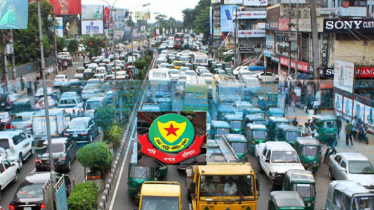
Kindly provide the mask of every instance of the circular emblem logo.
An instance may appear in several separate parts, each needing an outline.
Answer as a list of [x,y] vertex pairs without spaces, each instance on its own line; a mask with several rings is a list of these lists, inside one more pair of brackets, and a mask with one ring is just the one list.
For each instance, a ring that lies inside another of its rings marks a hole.
[[154,120],[150,127],[149,134],[150,139],[153,145],[160,150],[165,152],[172,153],[181,151],[189,147],[194,140],[195,135],[195,131],[193,126],[191,122],[185,117],[181,115],[177,114],[164,114]]

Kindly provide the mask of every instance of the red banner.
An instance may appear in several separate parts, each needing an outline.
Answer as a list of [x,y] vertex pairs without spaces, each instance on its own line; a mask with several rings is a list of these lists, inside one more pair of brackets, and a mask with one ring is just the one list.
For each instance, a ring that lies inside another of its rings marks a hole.
[[287,19],[285,20],[279,20],[278,23],[278,30],[281,31],[289,31],[289,20]]
[[163,152],[156,148],[154,146],[148,139],[148,135],[139,135],[138,133],[138,139],[140,143],[142,146],[141,152],[151,157],[155,158],[164,163],[169,164],[175,164],[180,162],[184,160],[200,154],[201,150],[200,149],[202,144],[205,137],[205,136],[200,137],[196,136],[194,141],[190,146],[189,148],[180,152],[176,154],[170,154]]
[[55,15],[76,15],[81,14],[81,0],[49,0],[50,4],[53,6],[55,11]]
[[[309,73],[309,65],[308,63],[299,61],[298,64],[298,70],[308,73]],[[284,57],[280,57],[280,64],[286,66],[288,66],[288,58]],[[295,68],[295,60],[291,59],[291,68]]]
[[374,77],[374,67],[357,67],[356,70],[356,77],[363,78],[370,78]]

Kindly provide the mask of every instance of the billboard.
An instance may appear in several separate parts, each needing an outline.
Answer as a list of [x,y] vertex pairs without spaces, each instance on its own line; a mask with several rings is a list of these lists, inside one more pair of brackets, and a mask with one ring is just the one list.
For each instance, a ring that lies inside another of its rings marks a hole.
[[131,37],[131,27],[125,27],[124,30],[124,39],[130,39]]
[[150,20],[150,11],[135,11],[135,20]]
[[28,25],[28,1],[26,0],[5,0],[1,2],[1,14],[0,25],[0,29],[27,29]]
[[335,97],[334,104],[335,109],[338,113],[342,112],[342,97],[343,99],[342,95],[341,95],[337,93],[335,93]]
[[234,18],[233,13],[235,9],[234,8],[238,9],[238,6],[234,5],[221,5],[221,32],[230,32],[234,31],[234,27],[233,20]]
[[81,33],[80,29],[81,29],[80,25],[80,21],[77,15],[66,15],[68,16],[63,16],[63,33],[66,38],[76,38],[77,35],[78,37]]
[[103,34],[103,21],[101,20],[95,20],[93,21],[82,21],[82,35],[100,34]]
[[268,5],[268,1],[266,0],[243,0],[243,5],[246,6],[266,6]]
[[56,17],[56,21],[58,25],[56,25],[56,33],[59,37],[63,37],[64,36],[63,31],[63,18],[61,17]]
[[357,33],[372,33],[374,32],[374,28],[373,19],[342,19],[338,18],[340,19],[324,19],[323,30],[324,33],[352,33],[353,30]]
[[240,4],[240,6],[243,2],[243,0],[224,0],[224,4]]
[[265,37],[266,35],[266,30],[239,30],[238,33],[238,38],[258,38]]
[[334,60],[334,87],[352,93],[353,91],[354,76],[356,75],[354,73],[355,69],[355,64],[351,62],[342,61],[338,60]]
[[346,119],[350,119],[349,120],[353,117],[351,116],[352,114],[352,100],[350,98],[344,97],[343,106],[343,115],[342,117]]
[[353,111],[353,116],[357,116],[359,118],[363,120],[364,118],[364,104],[363,104],[356,100],[354,100]]
[[104,29],[109,29],[109,27],[111,20],[110,10],[109,7],[104,7],[103,15],[103,19]]
[[82,9],[81,0],[48,0],[52,6],[53,6],[55,11],[55,15],[77,15],[82,13]]
[[84,20],[103,20],[103,16],[104,6],[100,5],[82,5],[82,10],[81,19]]
[[125,25],[125,24],[126,23],[117,21],[115,22],[114,23],[114,29],[117,30],[122,30],[123,32]]
[[114,21],[121,21],[121,22],[125,21],[125,17],[126,19],[125,14],[126,10],[125,9],[115,8],[115,10],[113,14],[114,18]]
[[237,16],[238,14],[238,19],[266,19],[266,11],[238,11]]
[[149,112],[138,112],[138,125],[143,126],[138,128],[138,141],[141,146],[141,153],[147,156],[158,160],[166,164],[175,164],[198,155],[201,153],[201,147],[206,138],[206,112],[182,112],[179,114],[175,113]]

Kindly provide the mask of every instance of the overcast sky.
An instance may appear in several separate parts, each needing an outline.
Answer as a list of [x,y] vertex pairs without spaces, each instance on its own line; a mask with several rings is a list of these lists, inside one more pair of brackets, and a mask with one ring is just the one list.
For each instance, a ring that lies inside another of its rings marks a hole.
[[[198,4],[199,0],[118,0],[114,5],[115,7],[124,8],[131,10],[136,7],[137,7],[134,11],[146,10],[150,10],[151,14],[151,22],[155,21],[154,17],[157,16],[152,13],[158,13],[166,15],[168,19],[170,16],[178,20],[183,20],[182,10],[189,8],[194,8]],[[100,0],[81,0],[82,4],[93,4],[108,5],[104,1]],[[152,4],[144,8],[138,6],[146,3],[150,3]],[[115,0],[105,0],[112,5]]]

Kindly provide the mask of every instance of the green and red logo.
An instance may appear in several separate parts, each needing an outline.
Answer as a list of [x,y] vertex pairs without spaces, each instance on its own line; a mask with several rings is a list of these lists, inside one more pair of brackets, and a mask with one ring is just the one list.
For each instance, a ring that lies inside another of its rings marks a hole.
[[203,142],[204,136],[200,137],[195,136],[195,130],[193,125],[189,119],[181,115],[177,114],[164,114],[154,120],[150,127],[149,132],[149,141],[147,135],[138,135],[139,141],[142,146],[142,151],[143,153],[159,160],[162,162],[170,164],[174,164],[186,159],[200,154],[200,148]]

